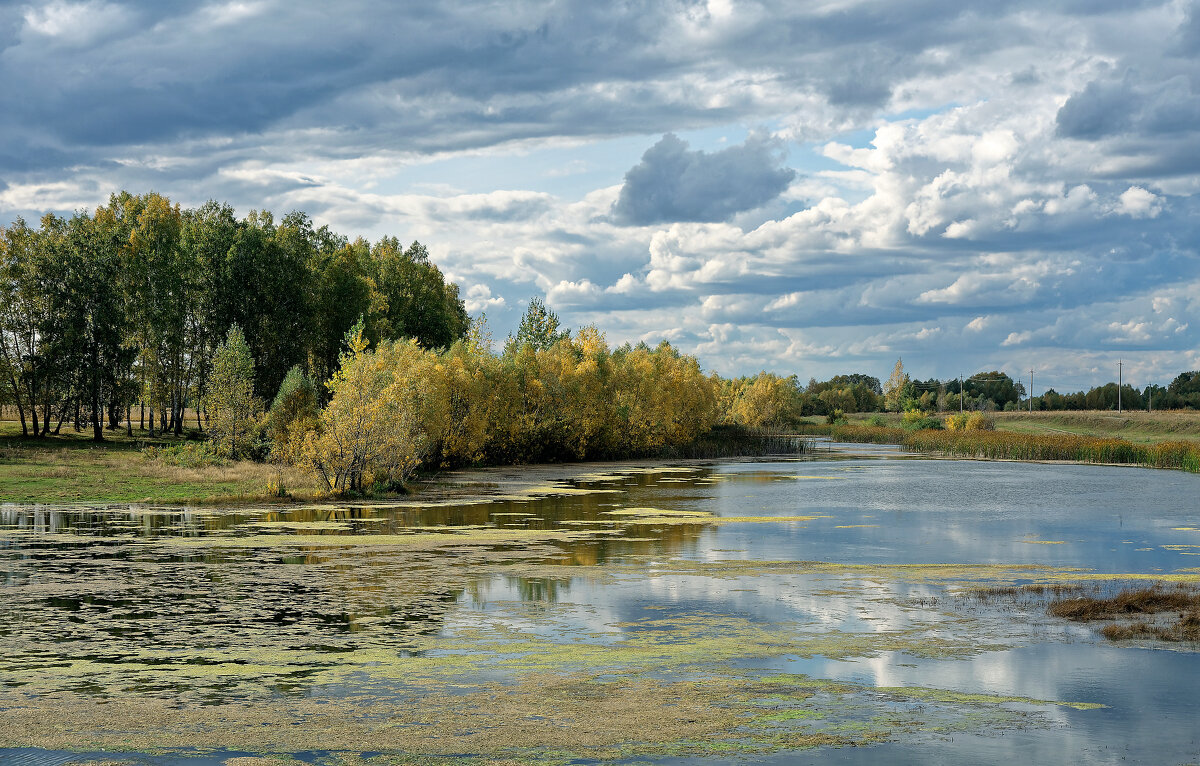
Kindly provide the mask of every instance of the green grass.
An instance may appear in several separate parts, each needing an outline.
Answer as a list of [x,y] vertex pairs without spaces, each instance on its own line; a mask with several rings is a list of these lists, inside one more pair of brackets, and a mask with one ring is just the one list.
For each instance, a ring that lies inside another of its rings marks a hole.
[[[186,442],[171,436],[150,439],[147,433],[135,430],[133,438],[120,431],[106,431],[104,443],[91,442],[91,430],[78,433],[65,424],[60,435],[36,439],[21,437],[19,424],[0,420],[0,501],[22,503],[115,503],[138,502],[180,503],[218,503],[238,500],[259,501],[270,499],[265,484],[277,474],[275,466],[238,460],[220,465],[185,467],[151,459],[141,451],[145,447],[168,447]],[[284,469],[284,485],[290,490],[304,495],[314,489],[311,479],[295,469]]]
[[1127,411],[1119,414],[1114,411],[1014,412],[994,413],[998,430],[1035,434],[1069,434],[1098,437],[1117,437],[1131,442],[1145,444],[1168,440],[1200,442],[1200,412],[1184,410],[1159,412]]

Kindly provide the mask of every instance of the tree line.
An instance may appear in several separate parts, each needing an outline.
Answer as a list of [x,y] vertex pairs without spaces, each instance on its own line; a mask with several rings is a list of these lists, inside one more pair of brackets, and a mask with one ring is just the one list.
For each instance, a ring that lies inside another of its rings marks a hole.
[[[123,421],[130,435],[136,419],[143,430],[183,434],[185,411],[194,410],[196,430],[207,432],[212,449],[226,457],[266,458],[308,467],[332,493],[397,486],[418,467],[655,455],[692,443],[719,425],[756,429],[788,429],[807,417],[887,410],[923,415],[936,411],[1014,409],[1026,394],[1022,383],[997,370],[948,381],[912,379],[899,360],[887,381],[856,372],[802,385],[798,377],[767,373],[730,379],[703,373],[697,360],[666,343],[610,346],[596,326],[569,332],[540,300],[531,300],[516,332],[495,352],[484,319],[469,320],[455,284],[446,281],[420,242],[405,247],[393,236],[375,242],[339,235],[294,211],[277,222],[271,212],[253,212],[239,220],[229,205],[212,202],[186,210],[161,195],[119,193],[92,213],[43,217],[36,229],[20,219],[0,231],[0,403],[16,408],[25,436],[56,434],[65,422],[90,425],[97,441]],[[1200,372],[1181,374],[1166,387],[1120,389],[1122,407],[1200,407]],[[1032,401],[1034,409],[1104,409],[1116,407],[1116,383],[1062,396],[1050,389]]]
[[557,317],[536,299],[531,301],[519,328],[499,353],[493,352],[485,321],[475,322],[467,336],[444,349],[430,348],[411,338],[370,343],[362,320],[348,331],[336,371],[326,385],[329,401],[321,406],[317,383],[298,365],[288,372],[269,409],[254,395],[254,364],[247,342],[235,326],[216,351],[209,403],[211,441],[221,454],[244,458],[264,449],[271,459],[310,469],[327,491],[335,493],[396,489],[418,467],[440,467],[478,463],[523,463],[661,454],[664,449],[689,445],[719,422],[716,378],[704,375],[695,358],[680,353],[667,342],[651,347],[643,343],[610,349],[602,332],[591,326],[573,334],[560,329]]
[[277,222],[270,212],[254,212],[239,220],[229,205],[211,201],[195,209],[183,209],[162,195],[121,192],[91,213],[81,211],[68,218],[47,213],[36,228],[19,219],[0,232],[0,402],[17,409],[23,434],[36,437],[58,432],[65,420],[90,423],[97,441],[124,419],[131,431],[136,404],[140,427],[182,434],[185,409],[202,410],[216,349],[234,326],[240,329],[254,362],[254,394],[273,397],[290,368],[299,364],[318,381],[328,379],[336,371],[346,333],[361,317],[364,337],[374,342],[410,337],[424,348],[445,348],[467,335],[469,320],[455,284],[447,283],[420,242],[406,247],[390,236],[373,244],[314,226],[305,213],[292,212]]

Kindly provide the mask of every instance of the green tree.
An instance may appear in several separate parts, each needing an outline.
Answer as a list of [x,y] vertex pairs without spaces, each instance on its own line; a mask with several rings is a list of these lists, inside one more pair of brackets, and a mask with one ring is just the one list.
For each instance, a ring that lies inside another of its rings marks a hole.
[[415,240],[405,251],[396,238],[385,237],[371,249],[371,276],[378,294],[381,313],[379,333],[381,339],[413,338],[423,347],[429,349],[444,349],[467,336],[470,322],[456,284],[445,281],[443,274],[430,260],[427,248]]
[[243,457],[250,454],[259,432],[259,417],[262,411],[262,402],[254,394],[255,367],[250,349],[240,328],[235,325],[228,331],[225,341],[216,348],[205,404],[209,417],[210,440],[219,453],[234,458]]
[[41,398],[43,383],[49,377],[44,370],[43,337],[38,333],[46,314],[50,291],[41,274],[43,251],[40,232],[30,227],[19,217],[12,225],[0,233],[0,370],[10,403],[17,407],[24,436],[40,436],[42,432],[36,408]]
[[560,322],[555,312],[549,310],[539,298],[534,297],[530,301],[520,323],[516,335],[509,337],[505,347],[505,355],[511,355],[527,346],[536,351],[544,351],[555,345],[558,341],[569,338],[569,331],[560,330]]
[[290,463],[296,459],[298,446],[302,441],[304,432],[315,428],[319,410],[317,386],[298,364],[288,371],[269,409],[265,423],[267,434],[272,443],[272,454],[276,459]]
[[113,402],[123,403],[130,390],[126,383],[136,350],[130,345],[125,299],[121,284],[121,232],[111,215],[101,208],[94,218],[78,212],[67,224],[55,259],[46,265],[45,275],[58,285],[51,298],[50,318],[53,324],[42,331],[49,340],[48,354],[60,370],[59,378],[66,383],[77,403],[88,412],[94,441],[102,441],[106,406]]

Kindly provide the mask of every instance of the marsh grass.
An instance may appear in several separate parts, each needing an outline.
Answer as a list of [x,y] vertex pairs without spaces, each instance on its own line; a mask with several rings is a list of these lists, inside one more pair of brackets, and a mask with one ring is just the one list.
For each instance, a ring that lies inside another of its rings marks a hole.
[[1049,604],[1048,611],[1051,615],[1078,622],[1115,621],[1100,630],[1101,635],[1113,640],[1142,639],[1154,639],[1166,641],[1200,641],[1200,593],[1193,586],[1178,584],[1170,588],[1156,583],[1154,586],[1124,589],[1111,596],[1088,595],[1056,599]]
[[750,428],[736,425],[719,425],[690,444],[666,449],[658,457],[668,459],[714,459],[732,457],[754,457],[772,455],[792,455],[803,454],[811,449],[811,442],[800,435],[771,429]]
[[866,443],[899,444],[912,451],[994,460],[1061,461],[1108,464],[1126,464],[1200,472],[1200,443],[1184,441],[1163,441],[1147,444],[1137,444],[1123,439],[1065,434],[1040,434],[979,430],[930,430],[910,431],[900,428],[848,425],[833,428],[830,435],[835,441]]

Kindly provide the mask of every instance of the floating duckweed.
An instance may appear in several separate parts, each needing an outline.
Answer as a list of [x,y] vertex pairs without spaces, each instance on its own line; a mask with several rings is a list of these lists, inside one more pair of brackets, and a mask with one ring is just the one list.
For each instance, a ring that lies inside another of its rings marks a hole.
[[677,517],[700,518],[713,518],[714,514],[702,511],[687,511],[652,508],[633,507],[601,512],[605,515],[649,517]]
[[345,522],[329,521],[257,521],[247,522],[245,526],[258,528],[273,529],[287,529],[301,531],[338,531],[351,529],[351,525]]

